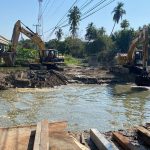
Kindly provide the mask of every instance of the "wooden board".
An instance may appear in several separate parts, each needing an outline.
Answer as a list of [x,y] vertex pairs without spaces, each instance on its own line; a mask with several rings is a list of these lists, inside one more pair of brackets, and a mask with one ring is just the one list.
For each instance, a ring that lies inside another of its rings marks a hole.
[[24,127],[26,128],[8,128],[0,129],[0,131],[2,134],[0,136],[0,149],[3,150],[13,150],[11,149],[18,150],[32,150],[33,148],[34,136],[35,132],[30,129],[32,128],[28,127]]
[[121,133],[117,132],[113,132],[113,135],[112,136],[115,141],[125,150],[135,150],[136,148],[130,141],[128,137],[123,136]]
[[[29,126],[21,126],[9,128],[0,128],[0,150],[33,150],[33,148],[35,137],[36,129],[36,125],[33,125]],[[49,149],[54,150],[81,150],[77,144],[75,143],[73,138],[69,135],[67,131],[65,131],[65,130],[67,126],[67,122],[65,121],[58,121],[60,122],[55,122],[49,123],[48,127],[49,128],[45,130],[48,130],[49,134],[49,139],[48,137],[49,143]],[[45,140],[45,134],[43,134],[42,137],[43,140]],[[39,128],[43,128],[41,127],[39,126]]]
[[44,120],[44,121],[39,122],[37,125],[35,137],[34,143],[34,147],[33,150],[49,150],[49,125],[48,120]]
[[141,140],[145,143],[150,146],[150,131],[146,129],[143,127],[139,127],[137,129],[138,131],[138,135]]

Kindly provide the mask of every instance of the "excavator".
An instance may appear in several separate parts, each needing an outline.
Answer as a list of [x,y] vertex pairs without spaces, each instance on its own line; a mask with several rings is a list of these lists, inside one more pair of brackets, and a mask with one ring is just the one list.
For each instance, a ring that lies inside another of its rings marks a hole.
[[16,50],[18,43],[20,33],[24,34],[25,35],[30,39],[38,46],[39,52],[39,58],[36,62],[32,63],[29,63],[30,70],[31,69],[36,69],[38,70],[42,68],[51,69],[58,69],[58,65],[63,63],[64,61],[65,60],[61,57],[59,57],[59,55],[58,50],[54,49],[47,49],[45,48],[45,44],[42,40],[40,36],[36,33],[33,32],[30,28],[26,26],[19,20],[15,23],[12,36],[11,41],[10,49],[8,51],[1,54],[1,58],[2,56],[4,60],[6,65],[9,66],[14,66],[16,57]]
[[[130,73],[132,73],[136,75],[135,80],[135,84],[139,86],[150,86],[150,78],[148,74],[149,74],[148,69],[148,44],[149,40],[148,31],[148,27],[146,26],[144,26],[142,30],[139,32],[138,33],[135,39],[132,41],[128,51],[128,53],[124,53],[124,54],[121,53],[116,56],[118,64],[124,66],[122,67],[128,68]],[[137,49],[137,45],[138,47],[140,44],[141,49]]]

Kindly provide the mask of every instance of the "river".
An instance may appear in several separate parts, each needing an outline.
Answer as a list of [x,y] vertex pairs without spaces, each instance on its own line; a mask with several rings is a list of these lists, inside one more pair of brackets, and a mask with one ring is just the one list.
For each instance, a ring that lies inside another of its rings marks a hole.
[[83,130],[91,128],[96,128],[101,131],[105,131],[121,129],[126,128],[146,122],[150,121],[150,90],[140,90],[131,88],[131,85],[73,85],[71,85],[56,87],[52,89],[12,89],[4,91],[0,91],[0,126],[5,127],[13,126],[23,124],[32,124],[37,122],[43,119],[48,119],[49,121],[66,120],[68,121],[68,130]]

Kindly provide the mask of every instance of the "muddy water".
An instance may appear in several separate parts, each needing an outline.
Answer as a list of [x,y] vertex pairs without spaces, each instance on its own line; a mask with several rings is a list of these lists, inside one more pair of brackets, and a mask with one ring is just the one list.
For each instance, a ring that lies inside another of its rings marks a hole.
[[63,86],[52,89],[13,89],[5,91],[0,91],[0,126],[12,126],[22,124],[31,124],[46,118],[50,120],[68,120],[69,128],[71,130],[80,130],[92,128],[97,128],[102,131],[115,130],[120,129],[125,127],[129,127],[136,124],[140,124],[150,120],[150,91],[132,89],[130,85],[116,85],[112,86],[102,85],[66,85],[68,86]]

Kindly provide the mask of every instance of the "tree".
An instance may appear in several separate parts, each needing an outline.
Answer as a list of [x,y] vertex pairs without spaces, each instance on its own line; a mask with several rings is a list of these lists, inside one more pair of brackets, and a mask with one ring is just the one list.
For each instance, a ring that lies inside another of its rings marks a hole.
[[135,36],[135,32],[134,29],[127,29],[129,30],[124,30],[115,32],[112,37],[113,40],[116,44],[116,48],[118,51],[119,52],[123,53],[127,53],[127,52],[132,41]]
[[62,29],[59,28],[59,30],[55,32],[58,42],[59,41],[61,40],[63,34]]
[[68,16],[69,18],[70,30],[73,38],[75,38],[75,37],[77,34],[78,27],[81,15],[81,13],[78,7],[76,6],[74,6],[69,12]]
[[97,37],[105,35],[106,31],[104,27],[100,27],[102,28],[97,29]]
[[113,18],[114,24],[111,34],[111,36],[115,27],[116,23],[118,24],[120,20],[121,18],[122,20],[122,17],[125,13],[126,15],[126,12],[123,8],[124,4],[121,2],[119,2],[117,6],[116,6],[112,12],[113,14],[114,12]]
[[97,35],[97,31],[95,30],[97,30],[94,25],[92,21],[90,24],[89,23],[86,29],[86,32],[85,39],[89,41],[96,39]]
[[128,19],[127,21],[126,19],[122,21],[120,25],[122,26],[120,27],[124,29],[124,30],[129,27],[129,24]]

